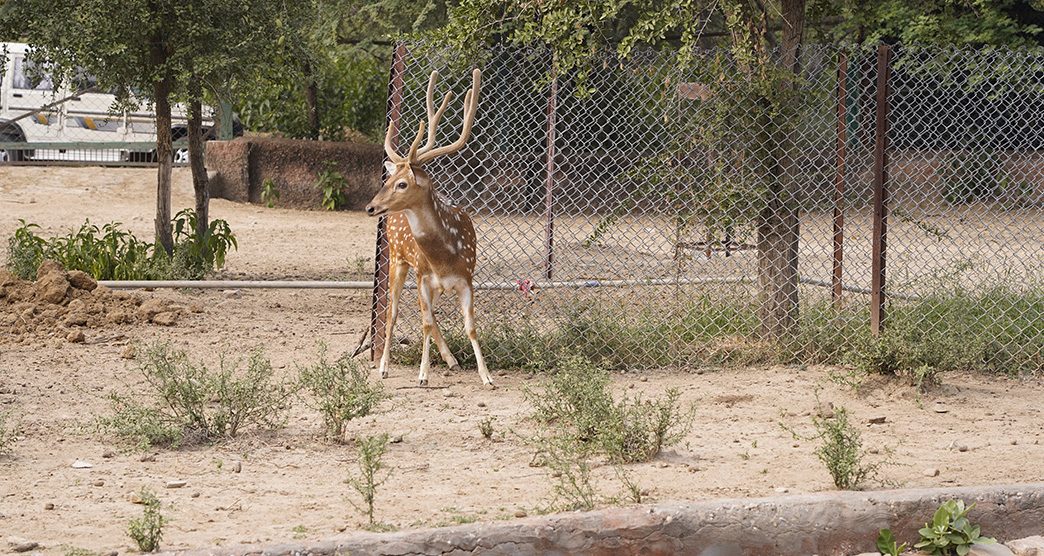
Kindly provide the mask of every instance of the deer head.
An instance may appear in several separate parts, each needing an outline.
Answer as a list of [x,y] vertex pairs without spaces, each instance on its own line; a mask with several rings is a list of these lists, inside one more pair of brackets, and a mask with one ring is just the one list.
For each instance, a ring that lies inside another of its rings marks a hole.
[[[460,137],[451,144],[440,147],[435,146],[437,125],[453,97],[453,92],[448,92],[439,108],[435,110],[433,97],[438,78],[437,70],[431,73],[426,94],[427,122],[421,120],[417,134],[406,155],[402,156],[392,146],[393,127],[389,124],[384,145],[388,160],[385,164],[388,176],[381,189],[367,207],[367,213],[374,217],[387,212],[405,210],[431,197],[431,181],[421,166],[437,157],[458,152],[468,140],[477,109],[481,80],[481,71],[475,68],[472,73],[473,85],[466,93],[463,105],[463,122]],[[421,145],[425,135],[427,129],[427,141]]]

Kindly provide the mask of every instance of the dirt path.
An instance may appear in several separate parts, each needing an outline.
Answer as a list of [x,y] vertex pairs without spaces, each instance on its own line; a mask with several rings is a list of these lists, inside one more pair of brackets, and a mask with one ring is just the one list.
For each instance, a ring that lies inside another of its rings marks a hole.
[[[186,314],[176,326],[124,325],[88,330],[84,344],[69,344],[60,333],[30,346],[0,342],[0,411],[7,412],[20,431],[9,455],[0,457],[0,533],[41,542],[46,553],[64,553],[71,549],[130,551],[127,522],[142,512],[130,499],[142,486],[157,492],[171,521],[164,536],[164,548],[323,537],[363,523],[349,502],[354,494],[343,481],[354,466],[354,449],[321,440],[319,415],[298,402],[285,428],[275,433],[248,432],[233,441],[212,446],[159,452],[152,457],[122,451],[92,429],[95,419],[108,411],[106,394],[142,389],[135,362],[120,356],[126,344],[166,340],[215,365],[222,354],[242,354],[250,347],[263,347],[282,376],[289,379],[316,357],[316,341],[325,341],[333,354],[349,349],[368,320],[368,292],[243,291],[233,296],[222,292],[158,292],[149,295],[202,306],[202,312]],[[829,476],[814,455],[815,443],[795,440],[779,426],[780,419],[807,434],[818,388],[821,400],[848,408],[870,450],[894,449],[895,465],[883,468],[881,478],[906,487],[1043,481],[1044,452],[1044,385],[1037,379],[1018,380],[978,375],[946,374],[944,386],[925,397],[896,382],[870,382],[858,391],[830,380],[842,371],[826,368],[762,367],[617,375],[614,388],[656,397],[672,386],[683,390],[683,401],[696,403],[696,426],[683,442],[654,461],[626,468],[655,501],[810,492],[832,489]],[[385,432],[403,439],[389,448],[390,479],[377,496],[378,519],[399,528],[510,518],[546,507],[551,483],[543,469],[530,467],[531,451],[515,434],[526,436],[534,430],[521,390],[539,380],[519,373],[501,374],[497,391],[484,389],[473,369],[449,376],[436,367],[430,389],[411,388],[417,369],[397,367],[386,385],[391,395],[375,414],[351,425],[353,436]],[[271,210],[215,200],[214,217],[227,218],[240,236],[241,250],[228,257],[228,276],[350,277],[349,261],[372,255],[372,222],[356,214]],[[20,217],[43,224],[50,233],[89,218],[100,223],[117,218],[147,238],[151,227],[151,171],[0,168],[0,235],[7,237]],[[618,495],[622,490],[610,465],[593,471],[605,495]],[[175,206],[187,206],[191,197],[187,171],[176,174]],[[484,441],[477,424],[491,415],[499,442]],[[163,487],[177,478],[188,482],[180,490]],[[72,469],[75,460],[91,462],[91,469]],[[939,469],[937,477],[924,474],[926,467]],[[872,417],[885,417],[884,424],[868,424]]]

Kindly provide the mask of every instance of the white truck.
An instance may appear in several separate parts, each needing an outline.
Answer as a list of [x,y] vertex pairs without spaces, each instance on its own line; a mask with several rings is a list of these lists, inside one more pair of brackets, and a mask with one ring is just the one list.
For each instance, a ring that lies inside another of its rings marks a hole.
[[[134,111],[113,112],[115,96],[98,90],[95,79],[85,77],[56,89],[50,76],[34,67],[28,58],[29,46],[21,43],[0,43],[0,52],[6,51],[6,64],[0,67],[0,164],[10,162],[56,161],[119,164],[151,162],[155,160],[156,122],[151,107],[142,102]],[[187,137],[187,107],[175,104],[172,108],[172,134],[175,141]],[[203,126],[208,139],[215,135],[213,109],[205,106]],[[188,159],[187,148],[178,145],[175,149],[174,162],[183,165]],[[233,118],[233,135],[240,135],[243,129]],[[21,143],[27,143],[26,148],[18,148]]]

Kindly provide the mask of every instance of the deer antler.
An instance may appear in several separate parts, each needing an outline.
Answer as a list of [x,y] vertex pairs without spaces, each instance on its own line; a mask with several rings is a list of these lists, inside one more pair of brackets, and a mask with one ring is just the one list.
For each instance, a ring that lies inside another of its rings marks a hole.
[[429,83],[426,94],[426,103],[428,122],[428,136],[426,144],[418,150],[416,154],[423,154],[431,149],[435,146],[437,126],[454,95],[452,91],[448,91],[438,111],[434,110],[433,96],[439,75],[437,71],[432,71],[429,79]]
[[[393,126],[389,124],[385,138],[384,147],[389,160],[396,164],[407,161],[411,164],[419,166],[439,156],[453,153],[461,149],[468,139],[477,109],[481,80],[481,71],[475,68],[472,73],[473,85],[467,92],[464,99],[462,128],[460,137],[453,144],[435,148],[437,126],[454,95],[449,91],[437,111],[434,108],[433,96],[439,75],[436,70],[431,73],[426,94],[427,124],[422,119],[417,135],[405,157],[399,154],[392,146]],[[426,143],[420,147],[426,128],[428,133]]]
[[432,78],[429,82],[428,97],[428,109],[430,124],[428,141],[424,148],[416,153],[412,160],[413,164],[420,165],[440,156],[453,153],[461,149],[468,140],[477,110],[478,100],[481,84],[481,71],[477,68],[472,71],[473,84],[472,88],[468,90],[464,98],[463,113],[463,122],[460,136],[454,143],[442,147],[434,148],[436,126],[451,98],[448,94],[438,111],[432,114],[433,103],[431,99],[437,74],[433,72]]

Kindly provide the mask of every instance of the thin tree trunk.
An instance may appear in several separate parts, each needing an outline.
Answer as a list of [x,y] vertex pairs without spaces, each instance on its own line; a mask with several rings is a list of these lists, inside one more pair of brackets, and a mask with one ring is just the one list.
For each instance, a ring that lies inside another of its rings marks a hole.
[[308,132],[311,139],[319,139],[320,135],[320,117],[318,103],[318,85],[316,80],[312,74],[312,68],[310,62],[305,62],[304,67],[304,73],[308,83],[305,94],[308,124]]
[[[171,227],[171,183],[173,163],[172,134],[172,123],[170,97],[172,86],[172,79],[167,73],[153,83],[153,89],[156,118],[156,152],[158,169],[157,174],[157,207],[155,221],[156,242],[168,255],[172,255],[174,246]],[[163,68],[167,60],[167,54],[164,49],[162,36],[154,37],[150,52],[151,62],[154,68]]]
[[[760,289],[760,319],[762,336],[772,340],[781,340],[795,333],[799,309],[798,284],[798,258],[800,230],[798,198],[800,191],[800,185],[794,173],[793,145],[786,130],[792,122],[777,121],[772,127],[770,179],[767,202],[757,220],[758,278]],[[783,32],[779,64],[785,71],[796,72],[799,49],[801,45],[805,18],[805,0],[782,0]],[[781,86],[791,90],[795,87],[794,80],[787,80]]]
[[204,140],[202,130],[202,91],[198,78],[194,76],[189,81],[189,91],[190,95],[188,120],[189,158],[195,195],[195,209],[197,220],[195,235],[201,240],[205,239],[209,226],[209,199],[208,178],[205,166],[204,153]]

